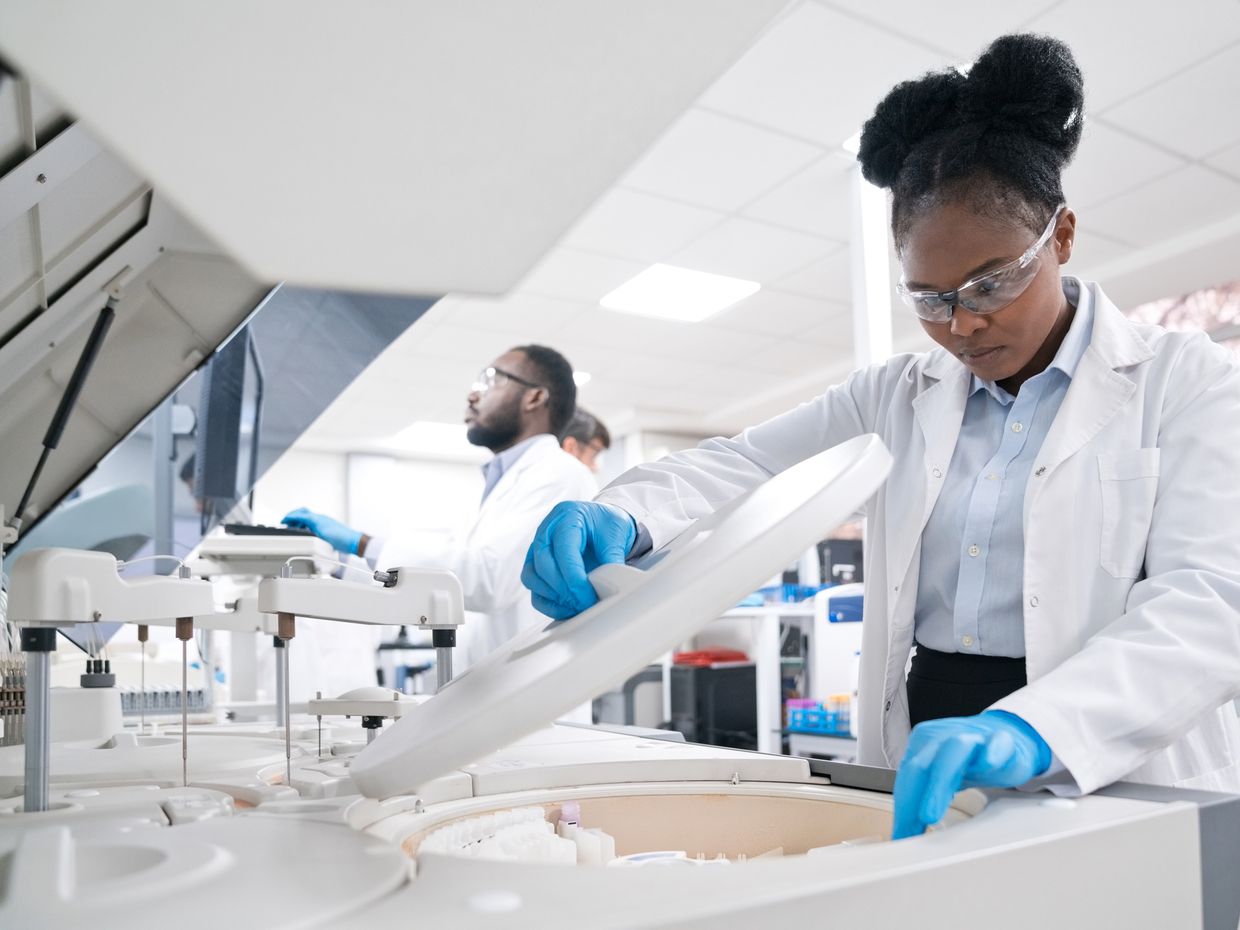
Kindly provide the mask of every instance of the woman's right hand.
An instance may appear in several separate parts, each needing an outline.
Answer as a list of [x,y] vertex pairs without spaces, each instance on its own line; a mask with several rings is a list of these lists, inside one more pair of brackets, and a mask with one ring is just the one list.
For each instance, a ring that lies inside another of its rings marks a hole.
[[599,599],[586,575],[601,564],[625,561],[636,539],[638,526],[632,516],[615,506],[594,502],[571,501],[558,503],[541,523],[528,550],[521,576],[522,583],[531,590],[534,608],[556,620],[568,619],[594,605]]

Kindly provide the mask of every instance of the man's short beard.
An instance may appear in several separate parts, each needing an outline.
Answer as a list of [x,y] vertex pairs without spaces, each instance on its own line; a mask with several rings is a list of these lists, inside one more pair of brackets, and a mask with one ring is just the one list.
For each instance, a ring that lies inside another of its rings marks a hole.
[[476,420],[467,428],[467,439],[471,444],[493,450],[508,448],[520,434],[522,427],[519,414],[519,398],[510,408],[497,412],[493,422],[485,424]]

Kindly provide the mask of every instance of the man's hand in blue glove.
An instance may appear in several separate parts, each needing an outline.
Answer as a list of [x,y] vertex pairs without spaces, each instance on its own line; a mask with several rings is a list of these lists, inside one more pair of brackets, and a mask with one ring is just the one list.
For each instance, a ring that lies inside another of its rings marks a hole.
[[919,835],[944,817],[956,792],[965,787],[1016,787],[1045,772],[1053,758],[1049,746],[1029,724],[1017,715],[1001,711],[986,711],[975,716],[948,718],[923,722],[913,729],[895,781],[893,840]]
[[568,619],[597,603],[597,595],[587,578],[588,573],[602,564],[624,562],[636,539],[636,524],[633,518],[620,508],[601,503],[573,501],[558,503],[540,525],[528,550],[521,577],[522,582],[531,590],[534,608],[557,620]]
[[316,513],[305,508],[298,508],[285,516],[281,522],[289,526],[306,529],[327,542],[337,550],[355,556],[363,534],[328,516]]

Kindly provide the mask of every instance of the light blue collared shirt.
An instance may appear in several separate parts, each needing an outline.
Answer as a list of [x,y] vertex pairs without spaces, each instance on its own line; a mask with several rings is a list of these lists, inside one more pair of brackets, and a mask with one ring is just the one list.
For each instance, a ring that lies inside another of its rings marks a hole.
[[532,443],[545,434],[540,434],[522,441],[499,453],[482,466],[484,478],[484,488],[481,499],[485,501],[504,474],[525,453]]
[[1058,352],[1048,368],[1025,382],[1015,397],[996,384],[973,377],[959,436],[940,494],[922,536],[915,633],[916,642],[936,651],[1022,658],[1025,654],[1022,600],[1024,564],[1023,513],[1025,489],[1038,454],[1091,338],[1093,315],[1092,296],[1073,279],[1064,278],[1064,293],[1077,310]]

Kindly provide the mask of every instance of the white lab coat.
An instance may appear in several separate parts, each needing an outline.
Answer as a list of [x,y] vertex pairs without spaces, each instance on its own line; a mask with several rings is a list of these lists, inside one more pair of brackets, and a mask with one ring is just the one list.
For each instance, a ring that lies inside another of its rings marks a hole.
[[[1240,726],[1232,700],[1240,690],[1240,365],[1201,333],[1176,333],[1127,321],[1095,284],[1088,284],[1096,306],[1092,337],[1030,476],[1025,495],[1024,623],[1029,685],[994,705],[1022,716],[1044,737],[1065,769],[1043,781],[1059,794],[1088,793],[1119,779],[1221,790],[1240,790]],[[913,642],[921,537],[953,455],[970,385],[969,371],[945,350],[901,356],[855,373],[822,396],[729,440],[718,439],[624,474],[598,497],[626,509],[647,527],[657,548],[694,519],[804,458],[861,433],[878,433],[896,460],[887,482],[867,505],[866,595],[860,687],[860,762],[898,765],[910,730],[904,675]]]
[[462,585],[466,610],[470,612],[458,640],[456,668],[463,669],[517,634],[533,626],[548,623],[548,618],[533,608],[529,591],[522,585],[520,577],[528,547],[541,520],[559,501],[589,499],[598,491],[588,467],[561,449],[554,437],[549,434],[538,436],[503,475],[483,502],[469,529],[452,537],[447,543],[429,548],[397,533],[379,551],[377,564],[380,568],[404,565],[447,569],[456,574]]

